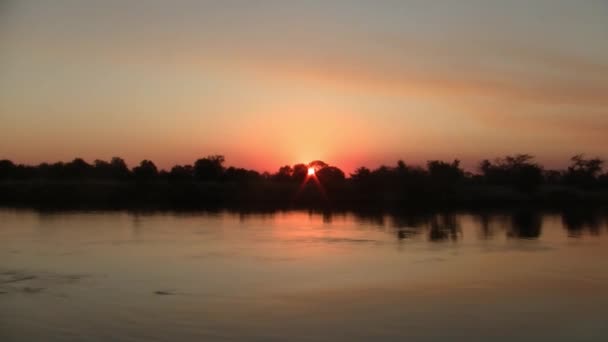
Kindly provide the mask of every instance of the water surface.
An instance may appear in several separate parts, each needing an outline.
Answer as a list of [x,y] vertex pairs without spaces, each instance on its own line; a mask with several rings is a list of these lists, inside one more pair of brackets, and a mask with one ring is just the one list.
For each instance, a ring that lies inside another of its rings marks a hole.
[[225,212],[209,213],[46,212],[0,209],[0,341],[270,341],[447,340],[604,341],[608,339],[608,221],[605,216],[590,212],[542,213],[520,211],[496,213],[446,213],[397,215],[341,213],[336,214],[301,211],[249,214]]

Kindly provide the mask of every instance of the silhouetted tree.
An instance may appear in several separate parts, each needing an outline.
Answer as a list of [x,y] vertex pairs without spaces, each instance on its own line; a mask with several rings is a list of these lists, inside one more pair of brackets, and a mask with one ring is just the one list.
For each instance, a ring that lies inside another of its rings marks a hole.
[[297,164],[293,166],[292,171],[292,180],[295,182],[300,183],[304,181],[307,176],[308,171],[308,167],[304,164]]
[[402,161],[398,161],[396,167],[391,167],[383,165],[371,171],[364,167],[359,168],[351,176],[351,180],[354,185],[359,197],[363,198],[372,199],[376,201],[391,201],[402,200],[416,196],[419,197],[426,184],[427,172],[419,167],[412,167],[407,165]]
[[395,188],[402,193],[398,196],[401,200],[411,196],[422,196],[423,193],[429,191],[430,189],[428,182],[428,178],[430,178],[427,171],[417,166],[410,166],[401,160],[397,162],[397,166],[394,170],[388,169],[383,169],[382,172],[385,173],[390,170],[394,175],[379,175],[385,182],[384,186],[389,188]]
[[205,158],[199,159],[195,162],[194,167],[194,175],[197,180],[204,181],[215,181],[220,180],[224,171],[224,167],[223,164],[225,160],[224,156],[220,155],[212,155]]
[[263,178],[259,173],[255,171],[242,168],[229,167],[229,168],[225,170],[224,175],[224,180],[229,181],[227,182],[245,183],[259,181]]
[[62,180],[71,179],[71,175],[67,172],[65,164],[61,162],[51,164],[45,163],[41,163],[36,169],[36,176],[42,179],[51,180]]
[[571,163],[566,172],[566,180],[568,183],[583,187],[590,187],[596,183],[601,172],[604,161],[599,158],[595,158],[587,159],[581,154],[571,157]]
[[71,162],[67,163],[64,168],[67,178],[74,179],[90,177],[92,173],[93,167],[82,159],[80,158],[76,158]]
[[365,167],[358,167],[351,175],[351,179],[356,182],[360,183],[364,182],[369,181],[369,180],[371,176],[371,170]]
[[503,158],[496,159],[493,163],[487,160],[481,162],[479,168],[486,182],[491,184],[510,185],[524,191],[531,191],[538,187],[542,182],[543,170],[538,164],[532,162],[533,158],[531,155],[523,154],[519,154],[514,156],[507,156]]
[[112,178],[119,180],[123,180],[127,179],[130,175],[130,171],[125,161],[121,158],[117,157],[113,157],[110,162],[111,171],[112,175]]
[[608,172],[607,172],[598,177],[598,182],[600,186],[605,188],[608,187]]
[[329,166],[328,164],[324,162],[319,160],[315,160],[315,161],[310,162],[308,166],[311,167],[315,168],[317,171],[326,167]]
[[464,178],[464,171],[460,167],[460,161],[455,159],[452,163],[448,163],[443,161],[434,160],[427,162],[427,167],[432,184],[438,187],[443,190],[448,190],[452,188]]
[[352,184],[354,185],[354,189],[359,198],[370,197],[374,192],[372,179],[371,170],[365,167],[359,167],[350,175],[350,179]]
[[563,172],[559,170],[545,170],[543,173],[544,182],[548,184],[561,184],[564,178],[564,172]]
[[372,170],[372,180],[376,189],[384,191],[384,190],[395,186],[396,175],[393,169],[384,165],[382,165],[376,169]]
[[[97,179],[116,180],[125,180],[129,178],[130,172],[126,164],[122,159],[117,157],[113,157],[110,162],[102,160],[95,160],[92,167],[92,177]],[[59,165],[55,166],[59,168]]]
[[[26,165],[20,164],[16,166],[15,179],[22,180],[33,179],[38,177],[38,169],[37,167]],[[65,170],[62,169],[63,174],[65,175]]]
[[278,172],[271,176],[274,181],[284,182],[291,181],[292,179],[293,170],[290,166],[286,165],[279,168]]
[[327,186],[334,186],[339,185],[344,183],[345,179],[345,175],[343,171],[336,167],[330,166],[326,166],[315,173],[317,177],[321,183]]
[[134,175],[137,180],[151,180],[158,177],[158,170],[155,164],[151,161],[147,160],[143,160],[140,165],[134,168],[133,171]]
[[0,179],[10,179],[15,178],[17,169],[16,165],[11,161],[9,160],[0,160]]
[[168,175],[169,180],[172,181],[192,181],[194,176],[194,169],[192,165],[187,165],[183,166],[179,165],[175,165],[171,170]]
[[100,179],[110,179],[112,178],[111,165],[110,163],[102,160],[97,159],[93,162],[93,166],[94,170],[93,173],[95,178]]

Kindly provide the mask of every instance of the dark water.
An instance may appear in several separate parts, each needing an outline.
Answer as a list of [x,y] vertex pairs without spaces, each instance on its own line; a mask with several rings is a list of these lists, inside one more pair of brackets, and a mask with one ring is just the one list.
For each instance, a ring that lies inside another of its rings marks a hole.
[[587,212],[553,213],[514,212],[487,214],[369,215],[290,212],[271,214],[135,214],[123,212],[83,213],[41,213],[33,211],[0,210],[0,341],[308,341],[410,340],[421,341],[463,340],[468,341],[608,341],[608,221],[605,216]]

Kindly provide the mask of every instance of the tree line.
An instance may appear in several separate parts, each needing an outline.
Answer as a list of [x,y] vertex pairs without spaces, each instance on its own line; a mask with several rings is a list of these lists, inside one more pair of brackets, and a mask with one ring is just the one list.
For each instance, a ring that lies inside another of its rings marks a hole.
[[[193,164],[173,166],[170,170],[160,170],[151,160],[144,160],[130,169],[122,158],[115,157],[108,161],[96,160],[91,164],[78,157],[70,162],[44,163],[37,165],[16,164],[8,160],[0,160],[0,201],[5,203],[20,202],[50,202],[56,199],[75,202],[82,201],[109,201],[118,203],[122,201],[186,203],[208,203],[223,205],[245,202],[312,203],[329,200],[338,203],[360,203],[367,206],[411,202],[467,202],[480,204],[489,201],[518,201],[522,199],[531,199],[543,201],[588,199],[608,201],[608,173],[603,170],[604,161],[599,158],[589,158],[582,155],[573,156],[568,167],[560,170],[547,169],[535,161],[531,155],[519,154],[479,162],[476,172],[466,172],[459,161],[430,160],[423,166],[410,165],[400,160],[393,166],[383,165],[373,169],[361,166],[348,176],[339,168],[318,160],[307,164],[286,165],[271,173],[226,166],[223,155],[213,155],[196,160]],[[315,168],[314,183],[308,173],[310,167]]]
[[467,172],[461,167],[459,159],[449,162],[438,160],[427,161],[426,167],[409,165],[400,160],[393,166],[383,165],[374,169],[359,167],[348,177],[339,168],[320,161],[281,166],[275,173],[260,172],[243,168],[226,167],[224,155],[213,155],[196,160],[193,164],[173,166],[169,171],[159,169],[153,161],[144,160],[131,169],[122,158],[114,157],[109,161],[99,160],[89,163],[79,157],[69,162],[43,163],[35,165],[16,164],[9,160],[0,160],[0,180],[81,180],[150,181],[155,180],[178,181],[246,182],[263,181],[288,182],[301,182],[306,179],[309,167],[315,167],[316,177],[328,183],[336,183],[347,181],[365,186],[393,186],[400,184],[414,187],[420,185],[444,188],[463,183],[489,184],[510,186],[523,190],[532,190],[543,184],[573,185],[586,188],[607,184],[608,172],[603,171],[604,160],[597,158],[588,158],[581,154],[571,157],[569,166],[562,170],[547,169],[535,162],[533,156],[526,154],[517,154],[491,160],[486,159],[480,162],[476,172]]

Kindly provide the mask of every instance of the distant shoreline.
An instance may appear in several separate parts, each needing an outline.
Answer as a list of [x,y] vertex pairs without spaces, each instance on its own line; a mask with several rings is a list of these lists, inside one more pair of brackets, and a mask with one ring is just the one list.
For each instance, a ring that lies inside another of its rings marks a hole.
[[79,181],[56,181],[52,182],[34,180],[30,181],[0,181],[0,206],[56,209],[176,209],[203,210],[220,208],[274,210],[302,209],[373,210],[405,210],[453,208],[473,209],[522,207],[553,208],[608,205],[608,190],[585,190],[564,186],[542,186],[533,192],[522,192],[503,186],[475,185],[457,187],[448,192],[413,193],[409,196],[397,193],[384,193],[382,199],[374,194],[357,192],[355,185],[347,182],[343,187],[322,193],[312,186],[301,189],[297,184],[279,184],[271,182],[250,183],[246,185],[236,183],[190,182],[175,183],[159,181],[151,182]]
[[548,207],[598,205],[608,204],[608,174],[603,171],[603,160],[577,155],[571,158],[571,165],[565,170],[549,170],[534,162],[534,158],[526,153],[479,162],[479,173],[474,174],[463,170],[458,159],[450,162],[430,159],[424,167],[409,165],[400,160],[393,166],[381,166],[375,169],[361,167],[348,176],[337,167],[318,160],[307,164],[285,165],[274,173],[262,173],[252,170],[224,166],[225,158],[218,154],[196,160],[192,165],[176,165],[169,171],[159,170],[151,160],[145,160],[131,170],[121,158],[115,157],[109,161],[97,160],[92,164],[78,158],[70,162],[45,163],[34,166],[15,164],[9,160],[0,160],[0,205],[58,208],[201,208],[267,208],[274,209],[297,208],[379,209],[400,210],[404,208],[469,208],[531,206]]

